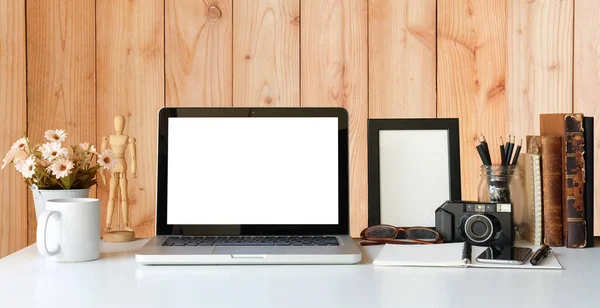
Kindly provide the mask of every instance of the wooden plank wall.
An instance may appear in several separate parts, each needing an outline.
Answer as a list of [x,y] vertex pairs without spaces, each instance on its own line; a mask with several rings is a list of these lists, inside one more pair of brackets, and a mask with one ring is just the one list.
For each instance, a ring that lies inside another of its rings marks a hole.
[[[155,225],[155,198],[157,119],[158,110],[164,106],[164,88],[165,80],[164,57],[165,53],[164,42],[164,4],[162,0],[144,1],[126,1],[96,0],[97,68],[97,110],[98,114],[97,143],[101,144],[101,138],[114,131],[113,117],[122,114],[126,119],[125,134],[136,138],[137,170],[137,178],[128,181],[128,201],[130,213],[130,222],[138,237],[149,237],[154,235]],[[98,194],[102,201],[102,222],[104,222],[108,197],[108,187],[100,184]],[[117,226],[119,212],[115,205],[112,221],[112,226]]]
[[370,0],[369,5],[369,33],[368,37],[369,57],[369,117],[374,118],[396,118],[400,117],[415,118],[436,118],[436,63],[437,59],[436,20],[436,0],[415,1],[411,0]]
[[232,91],[232,0],[199,1],[195,0],[166,0],[165,7],[165,62],[166,96],[165,102],[167,106],[233,106]]
[[341,1],[333,0],[302,0],[301,16],[305,16],[302,24],[301,57],[301,86],[302,106],[317,107],[345,107],[349,114],[350,182],[352,203],[354,207],[350,214],[351,233],[358,234],[367,225],[364,214],[367,210],[367,150],[368,86],[367,13],[367,2],[360,0]]
[[[3,159],[5,153],[9,151],[13,142],[22,136],[26,129],[27,118],[26,111],[26,73],[25,0],[0,1],[0,113],[3,118],[0,122],[0,152]],[[0,174],[0,258],[27,245],[27,198],[28,192],[20,174],[11,166],[7,166]]]
[[[44,132],[49,129],[64,128],[67,133],[67,146],[84,142],[93,142],[96,138],[96,114],[95,13],[94,0],[27,0],[27,131],[32,144],[44,143]],[[28,221],[28,244],[35,243],[36,219],[33,198],[29,192]],[[95,197],[95,188],[89,194]]]
[[299,67],[300,43],[299,6],[299,0],[247,0],[234,2],[233,9],[233,102],[234,107],[255,106],[286,106],[291,107],[300,106]]
[[[9,0],[0,2],[0,113],[4,118],[0,135],[1,155],[26,130],[34,140],[41,140],[44,129],[66,128],[72,142],[95,141],[99,147],[102,137],[113,132],[113,116],[121,114],[127,117],[126,133],[137,138],[137,179],[131,181],[128,189],[132,225],[141,238],[154,235],[156,113],[161,106],[343,106],[350,111],[351,232],[355,237],[367,222],[367,178],[366,127],[368,118],[403,118],[460,117],[463,191],[464,199],[475,199],[479,165],[472,139],[481,132],[494,141],[511,133],[520,138],[539,132],[539,113],[576,111],[600,118],[600,22],[600,2],[593,0],[498,0],[480,1],[456,0]],[[35,221],[31,196],[14,170],[0,171],[0,257],[35,241]],[[103,201],[103,220],[108,194],[106,186],[99,185],[97,194]],[[599,151],[600,127],[597,123],[595,148]],[[597,206],[596,225],[600,227],[600,210]],[[596,170],[600,170],[600,159],[596,158]],[[119,214],[116,210],[113,216],[113,225]]]
[[539,113],[548,113],[573,112],[573,8],[574,4],[572,0],[554,1],[532,1],[510,0],[508,6],[508,82],[507,86],[509,106],[509,131],[518,136],[539,134]]
[[505,92],[506,72],[506,4],[504,0],[482,1],[471,1],[467,0],[451,1],[438,1],[437,28],[438,51],[437,84],[438,93],[437,100],[437,118],[459,118],[462,194],[463,200],[476,200],[481,161],[475,149],[474,138],[482,133],[490,140],[497,140],[502,136],[507,134],[507,105]]

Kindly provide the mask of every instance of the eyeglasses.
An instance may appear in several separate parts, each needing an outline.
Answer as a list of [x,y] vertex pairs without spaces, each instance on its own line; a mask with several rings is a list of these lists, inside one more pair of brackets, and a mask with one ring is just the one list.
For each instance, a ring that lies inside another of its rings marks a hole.
[[[432,229],[424,227],[397,227],[389,225],[378,225],[365,228],[360,235],[362,239],[369,241],[370,242],[361,242],[361,246],[387,244],[435,244],[442,243],[443,239],[439,233]],[[399,235],[403,235],[405,238],[398,238]]]

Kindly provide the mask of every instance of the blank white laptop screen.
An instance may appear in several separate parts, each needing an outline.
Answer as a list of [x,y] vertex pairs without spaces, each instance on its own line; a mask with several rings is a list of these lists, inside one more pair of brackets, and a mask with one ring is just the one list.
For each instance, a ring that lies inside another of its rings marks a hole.
[[304,118],[244,117],[208,118],[169,118],[168,137],[167,224],[182,225],[240,225],[244,224],[271,225],[283,225],[338,224],[338,119],[324,117]]

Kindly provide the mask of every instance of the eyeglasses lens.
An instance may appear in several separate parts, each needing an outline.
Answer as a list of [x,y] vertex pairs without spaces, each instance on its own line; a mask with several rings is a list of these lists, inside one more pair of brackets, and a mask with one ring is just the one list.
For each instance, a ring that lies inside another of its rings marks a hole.
[[438,238],[438,237],[437,233],[428,229],[415,228],[411,229],[407,229],[407,236],[413,239],[425,241],[430,241],[435,242]]
[[365,233],[366,236],[374,238],[389,238],[393,237],[396,230],[394,227],[380,226],[376,226],[369,228]]

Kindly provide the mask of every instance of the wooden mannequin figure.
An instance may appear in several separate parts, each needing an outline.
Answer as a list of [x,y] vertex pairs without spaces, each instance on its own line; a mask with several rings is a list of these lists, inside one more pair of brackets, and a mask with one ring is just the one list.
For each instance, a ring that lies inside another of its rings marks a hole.
[[[113,135],[103,137],[101,148],[102,153],[109,144],[115,156],[115,164],[111,171],[111,175],[108,206],[106,219],[104,240],[110,242],[127,242],[135,239],[135,235],[133,230],[130,225],[129,216],[129,209],[127,195],[127,163],[125,157],[128,148],[131,156],[131,168],[132,178],[136,178],[136,139],[123,134],[125,123],[125,117],[117,115],[114,119],[114,127],[115,131]],[[118,226],[118,231],[111,230],[111,225],[117,193],[118,188],[121,196],[121,219],[122,225]]]

